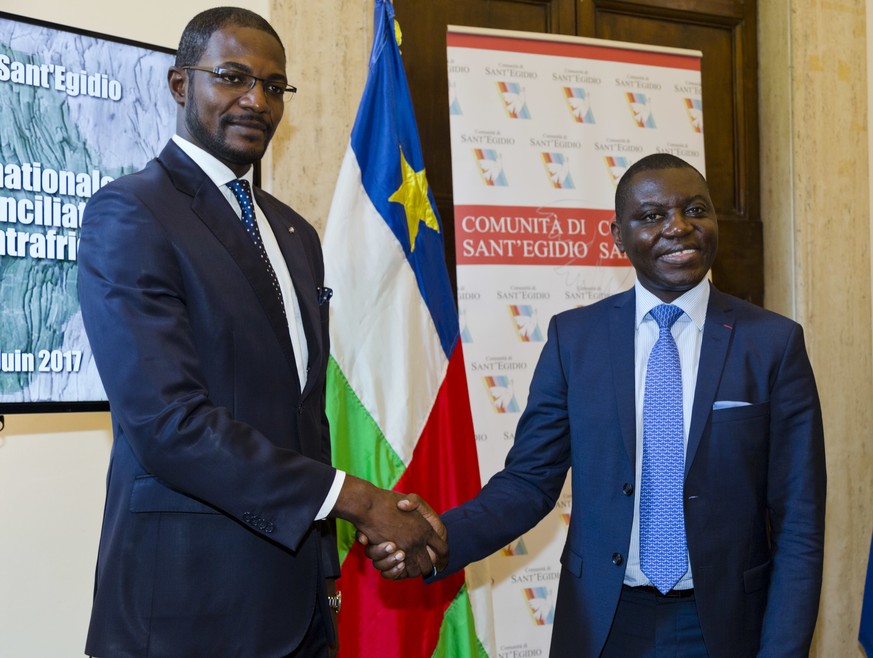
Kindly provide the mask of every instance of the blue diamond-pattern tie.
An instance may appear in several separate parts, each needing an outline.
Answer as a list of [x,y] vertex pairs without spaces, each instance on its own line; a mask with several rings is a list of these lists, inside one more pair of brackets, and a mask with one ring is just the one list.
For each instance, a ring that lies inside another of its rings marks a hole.
[[284,313],[284,303],[278,279],[268,257],[256,222],[253,199],[248,181],[244,179],[235,179],[226,184],[237,200],[242,210],[241,220],[249,236],[258,250],[260,256],[268,271],[272,284]]
[[658,590],[665,594],[672,588],[687,570],[687,550],[683,507],[684,451],[684,435],[682,381],[678,350],[670,328],[683,313],[682,309],[672,305],[662,304],[651,310],[650,314],[659,325],[659,336],[650,353],[647,367],[643,408],[643,432],[644,438],[640,500],[640,568]]

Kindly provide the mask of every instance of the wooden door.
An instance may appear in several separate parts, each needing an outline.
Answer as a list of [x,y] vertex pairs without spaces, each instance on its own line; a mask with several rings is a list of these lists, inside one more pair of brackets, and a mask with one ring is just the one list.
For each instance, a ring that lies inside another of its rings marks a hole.
[[720,220],[720,249],[712,277],[720,289],[762,305],[763,301],[763,253],[758,166],[756,9],[754,0],[521,0],[393,0],[403,34],[402,50],[426,160],[428,177],[444,224],[449,269],[454,277],[454,243],[448,103],[438,100],[448,98],[445,33],[448,24],[583,36],[700,50],[703,54],[702,72],[707,176]]

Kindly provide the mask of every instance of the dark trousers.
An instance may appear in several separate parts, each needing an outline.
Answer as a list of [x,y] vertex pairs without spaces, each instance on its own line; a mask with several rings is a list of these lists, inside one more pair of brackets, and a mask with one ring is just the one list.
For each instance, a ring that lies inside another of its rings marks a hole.
[[284,658],[328,658],[331,654],[331,647],[328,634],[328,630],[325,626],[325,620],[318,610],[319,606],[316,604],[316,609],[309,627],[300,645],[290,654]]
[[615,618],[600,658],[708,658],[704,643],[694,596],[678,598],[660,596],[651,591],[635,588],[623,587]]

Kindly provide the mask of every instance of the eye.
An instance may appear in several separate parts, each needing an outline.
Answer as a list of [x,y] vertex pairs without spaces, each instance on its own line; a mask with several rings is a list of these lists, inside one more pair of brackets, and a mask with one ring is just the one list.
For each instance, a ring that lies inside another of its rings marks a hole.
[[696,217],[703,216],[707,213],[707,208],[703,206],[696,205],[690,207],[686,210],[686,214],[690,216]]
[[654,223],[660,221],[663,215],[658,212],[649,212],[642,215],[641,220],[647,223]]
[[285,85],[275,82],[266,82],[265,87],[268,94],[274,95],[278,97],[282,97],[285,92]]
[[224,83],[233,86],[244,86],[248,81],[248,75],[232,70],[221,69],[217,74],[219,80]]

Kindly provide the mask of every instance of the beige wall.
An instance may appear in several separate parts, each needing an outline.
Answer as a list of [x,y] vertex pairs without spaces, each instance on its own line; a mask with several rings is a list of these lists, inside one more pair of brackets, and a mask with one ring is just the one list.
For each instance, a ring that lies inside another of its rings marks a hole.
[[272,145],[272,167],[265,166],[264,184],[300,212],[322,232],[326,221],[339,168],[345,152],[365,81],[372,35],[373,0],[336,0],[302,3],[297,0],[273,0],[272,20],[285,41],[289,53],[288,76],[299,90],[289,107]]
[[[870,145],[866,117],[871,90],[865,9],[873,0],[760,0],[762,179],[767,305],[804,323],[825,411],[830,482],[825,588],[814,652],[815,656],[861,656],[856,640],[863,574],[873,519],[873,459],[870,436],[873,393],[871,281],[869,206],[873,184],[867,164]],[[80,656],[86,631],[110,437],[107,413],[46,416],[9,416],[0,443],[0,656]],[[299,88],[264,166],[264,185],[323,228],[335,181],[364,82],[372,27],[372,0],[331,0],[303,3],[290,0],[262,0],[238,3],[269,17],[285,41],[289,56],[289,77]],[[183,12],[167,0],[137,3],[4,0],[6,11],[174,48],[184,23],[197,11],[217,3],[188,1]]]
[[762,215],[764,220],[766,305],[803,323],[817,379],[824,413],[829,480],[823,597],[813,652],[814,656],[862,656],[856,639],[873,513],[873,454],[870,434],[873,427],[873,372],[871,368],[871,244],[868,109],[869,90],[866,17],[867,0],[767,0],[759,3],[759,33],[762,170]]

